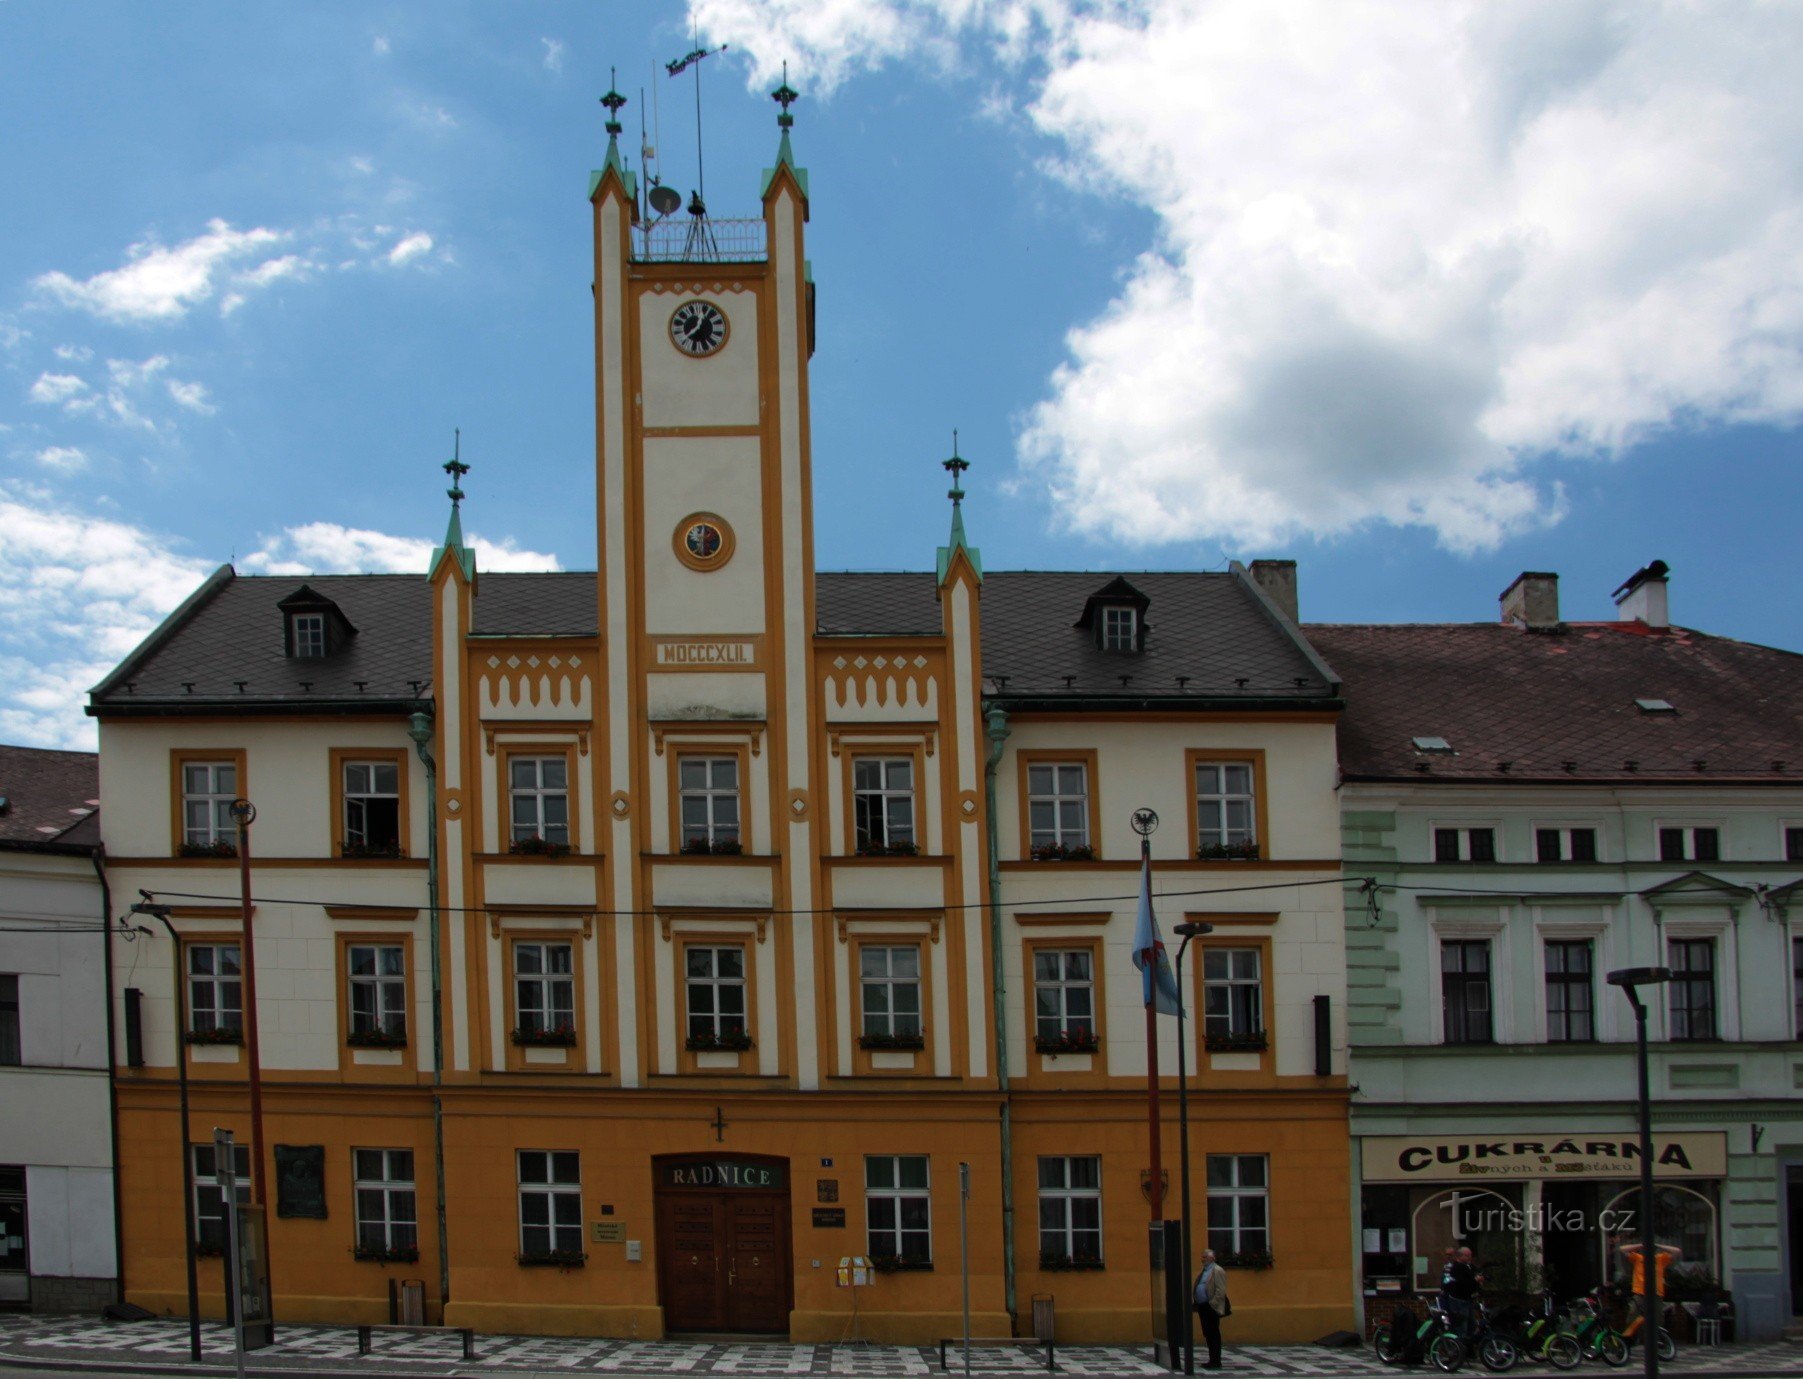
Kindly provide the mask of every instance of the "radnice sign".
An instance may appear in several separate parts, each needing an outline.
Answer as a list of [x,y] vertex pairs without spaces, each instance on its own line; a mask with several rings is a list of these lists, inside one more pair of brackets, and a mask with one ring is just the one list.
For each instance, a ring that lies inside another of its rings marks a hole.
[[[1561,1134],[1529,1133],[1504,1136],[1421,1137],[1407,1136],[1365,1137],[1362,1141],[1364,1182],[1467,1181],[1474,1179],[1526,1179],[1577,1176],[1633,1179],[1640,1173],[1640,1142],[1636,1134]],[[1653,1136],[1653,1162],[1657,1178],[1723,1178],[1728,1170],[1725,1132],[1680,1132]]]

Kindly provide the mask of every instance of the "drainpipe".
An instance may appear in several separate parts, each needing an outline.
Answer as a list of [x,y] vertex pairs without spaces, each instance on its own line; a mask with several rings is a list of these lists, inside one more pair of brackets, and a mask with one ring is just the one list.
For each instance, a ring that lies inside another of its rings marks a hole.
[[1000,1110],[1001,1183],[1004,1260],[1005,1308],[1011,1319],[1011,1331],[1017,1311],[1014,1212],[1012,1125],[1005,983],[1002,938],[996,776],[1009,733],[1006,710],[993,705],[985,711],[988,748],[984,771],[987,820],[987,876],[992,962],[992,992]]
[[103,964],[105,987],[105,1006],[111,1178],[113,1205],[113,1231],[115,1250],[115,1302],[124,1302],[125,1279],[119,1161],[120,1146],[117,1077],[116,1019],[114,1005],[114,965],[110,886],[104,868],[104,846],[97,845],[88,853],[101,889]]
[[428,746],[433,734],[431,715],[416,711],[410,718],[408,734],[425,769],[428,828],[428,895],[433,1083],[434,1169],[441,1313],[441,1324],[450,1294],[442,1086],[444,1054],[441,963],[440,868],[436,795],[437,783],[436,764]]

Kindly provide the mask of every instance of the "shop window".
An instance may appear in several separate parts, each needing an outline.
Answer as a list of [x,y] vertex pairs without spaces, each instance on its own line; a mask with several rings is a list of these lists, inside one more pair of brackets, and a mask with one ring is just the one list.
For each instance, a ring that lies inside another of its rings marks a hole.
[[1497,860],[1495,828],[1485,827],[1436,827],[1433,831],[1434,861],[1444,863],[1468,862],[1475,863],[1491,863]]
[[890,1043],[901,1041],[918,1042],[922,1036],[920,962],[920,948],[916,945],[894,946],[865,945],[860,950],[862,1033],[866,1040]]
[[685,756],[679,760],[681,827],[680,848],[686,852],[727,851],[741,846],[739,762],[735,756],[713,757]]
[[565,1036],[574,1043],[574,999],[573,944],[566,942],[516,941],[513,945],[516,1033],[530,1040],[542,1040]]
[[1091,949],[1039,949],[1034,952],[1035,1014],[1035,1037],[1041,1044],[1068,1039],[1093,1038],[1096,1032],[1094,994],[1094,955]]
[[1042,1266],[1100,1265],[1102,1257],[1100,1160],[1098,1156],[1045,1156],[1038,1159],[1039,1184],[1040,1253]]
[[349,988],[349,1043],[386,1044],[404,1043],[407,1033],[405,950],[401,944],[351,944],[345,949]]
[[1711,826],[1662,826],[1657,830],[1660,861],[1720,861],[1720,837],[1718,828]]
[[508,761],[510,800],[511,840],[516,845],[537,842],[566,848],[570,845],[568,797],[568,763],[566,757],[533,757],[515,756]]
[[1593,862],[1597,860],[1597,840],[1595,827],[1544,827],[1535,829],[1536,861],[1543,863],[1572,862]]
[[1204,1034],[1211,1047],[1236,1041],[1253,1041],[1263,1036],[1261,952],[1256,948],[1223,948],[1209,947],[1203,953]]
[[400,850],[399,765],[393,760],[347,760],[342,763],[343,819],[343,856],[348,857],[399,857]]
[[556,1257],[580,1257],[583,1253],[583,1239],[579,1155],[576,1151],[520,1150],[517,1155],[520,1234],[520,1254],[523,1259],[535,1260]]
[[[1718,1211],[1709,1186],[1698,1188],[1668,1184],[1655,1186],[1653,1228],[1655,1243],[1679,1248],[1679,1259],[1688,1270],[1706,1273],[1710,1277],[1718,1277]],[[1623,1286],[1631,1279],[1632,1263],[1620,1253],[1623,1247],[1641,1244],[1640,1192],[1634,1187],[1608,1200],[1599,1219],[1604,1276]]]
[[19,1066],[22,1061],[21,1015],[18,976],[14,974],[0,974],[0,1066]]
[[1441,960],[1444,1016],[1444,1042],[1451,1044],[1489,1043],[1493,1041],[1489,940],[1448,940],[1441,943]]
[[355,1176],[354,1188],[357,1252],[387,1254],[417,1250],[417,1204],[413,1151],[398,1149],[354,1149],[353,1153]]
[[189,994],[189,1034],[203,1038],[237,1033],[242,1031],[242,978],[240,945],[233,944],[191,944],[186,947]]
[[686,982],[688,1039],[691,1047],[729,1044],[748,1036],[744,948],[739,946],[691,946],[686,951]]
[[1398,1292],[1406,1290],[1410,1271],[1409,1220],[1409,1188],[1396,1186],[1367,1186],[1361,1193],[1361,1235],[1363,1279],[1368,1290]]
[[876,1261],[919,1267],[931,1267],[931,1216],[929,1182],[929,1158],[923,1155],[866,1156],[866,1200],[868,1253]]
[[912,758],[861,757],[853,761],[855,849],[861,854],[877,854],[914,851],[916,847],[914,799],[914,762]]
[[[196,1234],[196,1244],[207,1254],[224,1254],[227,1245],[229,1229],[225,1214],[225,1197],[218,1173],[218,1162],[215,1145],[211,1143],[197,1143],[190,1146],[193,1170]],[[251,1200],[251,1164],[250,1147],[245,1144],[233,1144],[232,1164],[235,1175],[234,1193],[237,1203],[248,1204]]]
[[1547,1037],[1550,1042],[1587,1042],[1595,1039],[1593,967],[1593,942],[1585,940],[1549,940],[1545,946]]
[[1716,946],[1714,938],[1671,939],[1668,950],[1672,979],[1668,986],[1671,1039],[1684,1041],[1712,1040],[1718,1037],[1715,973]]
[[1088,848],[1091,844],[1089,825],[1089,790],[1086,765],[1081,762],[1046,762],[1030,764],[1027,769],[1030,854],[1036,857],[1062,857],[1075,848]]
[[1471,1247],[1494,1291],[1505,1291],[1504,1279],[1519,1284],[1529,1218],[1522,1208],[1520,1186],[1511,1185],[1498,1189],[1416,1189],[1410,1211],[1412,1260],[1419,1265],[1413,1280],[1416,1291],[1437,1291],[1448,1249]]
[[237,796],[237,767],[233,761],[186,761],[181,764],[183,848],[190,851],[229,850],[235,855],[238,826],[231,816],[231,807]]
[[1267,1155],[1210,1155],[1206,1163],[1208,1243],[1226,1267],[1234,1256],[1268,1256],[1270,1249],[1268,1171]]

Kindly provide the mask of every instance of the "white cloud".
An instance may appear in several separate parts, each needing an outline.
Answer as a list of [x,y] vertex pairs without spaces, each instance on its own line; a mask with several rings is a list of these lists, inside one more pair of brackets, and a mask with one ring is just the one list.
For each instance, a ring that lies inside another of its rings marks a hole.
[[540,40],[544,50],[542,64],[544,68],[555,73],[562,73],[566,45],[562,40],[545,37]]
[[218,409],[210,400],[209,393],[205,385],[198,382],[187,382],[171,379],[166,384],[170,396],[181,407],[201,415],[214,415]]
[[[435,542],[421,538],[400,536],[317,521],[293,528],[265,541],[260,548],[239,563],[246,572],[273,574],[345,573],[426,573]],[[509,540],[493,541],[472,535],[467,541],[477,555],[478,569],[507,572],[548,572],[562,569],[556,555],[522,549]]]
[[28,395],[33,402],[48,405],[55,405],[65,403],[88,390],[86,382],[77,376],[45,372],[41,374],[33,384]]
[[1020,455],[1071,528],[1129,542],[1218,540],[1240,550],[1381,523],[1423,526],[1450,549],[1481,549],[1560,514],[1559,491],[1523,473],[1528,459],[1617,456],[1664,428],[1803,418],[1803,164],[1803,107],[1794,98],[1794,56],[1803,46],[1803,8],[1672,2],[1229,5],[1167,0],[690,0],[690,14],[707,36],[749,56],[762,85],[787,57],[820,94],[886,60],[964,61],[967,71],[1003,69],[1026,88],[1016,107],[1059,150],[1047,170],[1074,190],[1125,199],[1156,214],[1155,241],[1125,264],[1113,302],[1067,334],[1068,356],[1021,425]]
[[130,246],[126,264],[80,281],[59,270],[42,274],[32,283],[40,292],[66,306],[80,309],[113,323],[134,323],[179,320],[196,304],[209,298],[215,290],[215,280],[235,261],[281,241],[286,235],[263,227],[239,231],[220,218],[209,221],[206,232],[170,248],[146,241]]
[[414,232],[405,237],[393,246],[386,256],[389,264],[397,266],[404,265],[431,251],[434,241],[430,234],[423,232]]
[[403,115],[418,127],[433,131],[451,130],[459,125],[454,115],[443,106],[427,100],[406,100],[401,106]]
[[298,254],[289,254],[267,260],[247,270],[234,274],[232,278],[233,285],[252,288],[264,287],[286,278],[306,276],[312,266]]
[[66,362],[73,362],[84,363],[91,360],[94,352],[90,347],[66,344],[57,346],[54,351],[56,357]]
[[51,446],[38,450],[34,457],[37,462],[49,469],[62,473],[72,473],[85,467],[89,461],[87,455],[79,448],[63,446]]
[[377,56],[387,56],[391,51],[391,44],[389,39],[382,35],[376,35],[372,41],[372,53]]

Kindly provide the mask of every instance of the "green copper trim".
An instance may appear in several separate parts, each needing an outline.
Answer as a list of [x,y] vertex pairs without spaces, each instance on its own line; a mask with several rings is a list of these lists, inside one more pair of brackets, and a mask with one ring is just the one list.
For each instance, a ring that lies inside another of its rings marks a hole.
[[938,583],[944,584],[954,553],[962,549],[980,583],[983,577],[980,550],[968,544],[962,516],[961,504],[966,494],[962,484],[962,476],[971,464],[958,454],[958,433],[954,430],[953,456],[941,464],[952,476],[952,486],[947,495],[953,504],[949,544],[938,549],[937,565]]

